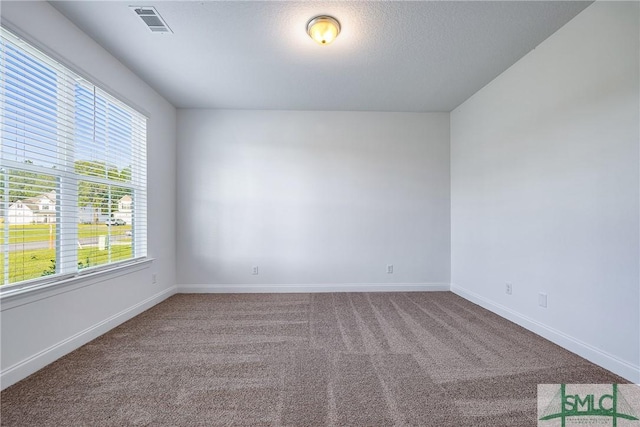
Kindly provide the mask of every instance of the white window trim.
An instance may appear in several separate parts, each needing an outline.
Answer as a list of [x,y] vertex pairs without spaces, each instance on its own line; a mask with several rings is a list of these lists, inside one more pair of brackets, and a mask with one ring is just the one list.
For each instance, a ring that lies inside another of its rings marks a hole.
[[[136,232],[136,220],[132,217],[133,242],[131,259],[106,264],[68,274],[62,274],[47,278],[40,278],[9,284],[0,284],[0,311],[10,308],[6,304],[13,300],[27,296],[36,296],[42,293],[48,293],[45,297],[33,299],[36,300],[102,282],[109,279],[134,272],[147,267],[155,260],[148,255],[148,213],[147,202],[148,198],[147,151],[148,139],[145,138],[145,162],[143,166],[144,186],[145,193],[142,198],[144,207],[145,233]],[[111,88],[100,80],[76,66],[70,61],[42,44],[34,38],[0,16],[0,25],[17,37],[40,52],[100,90],[143,117],[148,125],[150,115],[146,110]],[[140,247],[144,247],[145,255],[138,257],[136,253]],[[140,186],[131,181],[132,190]],[[5,203],[4,210],[8,209],[9,203],[8,198]],[[56,240],[56,245],[60,244],[59,236]],[[74,214],[77,215],[77,207],[74,207]],[[77,183],[77,175],[73,182]],[[134,120],[140,120],[139,116]]]
[[129,275],[137,271],[150,268],[155,259],[151,257],[146,257],[107,265],[101,269],[87,271],[55,280],[42,283],[27,285],[27,281],[22,283],[26,286],[0,287],[0,312],[22,305],[28,304],[63,293],[74,291],[78,289],[102,283],[108,280],[112,280],[122,276]]

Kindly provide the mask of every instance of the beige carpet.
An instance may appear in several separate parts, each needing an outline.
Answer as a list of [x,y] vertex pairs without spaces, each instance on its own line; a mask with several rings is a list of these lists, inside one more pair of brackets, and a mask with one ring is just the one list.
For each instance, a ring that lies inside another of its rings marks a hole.
[[388,293],[176,295],[1,393],[2,426],[119,426],[138,425],[161,426],[325,426],[536,426],[536,384],[541,383],[621,383],[625,380],[451,293]]

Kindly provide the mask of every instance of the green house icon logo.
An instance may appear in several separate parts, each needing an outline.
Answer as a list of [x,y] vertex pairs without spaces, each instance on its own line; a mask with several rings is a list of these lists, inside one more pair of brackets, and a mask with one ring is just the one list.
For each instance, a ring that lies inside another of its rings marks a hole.
[[632,407],[628,402],[620,391],[617,384],[612,385],[611,393],[572,394],[568,394],[566,384],[560,384],[560,388],[554,396],[543,412],[543,416],[538,419],[541,421],[560,419],[562,427],[566,427],[567,419],[574,417],[601,417],[610,418],[612,427],[617,427],[619,419],[634,421],[639,420]]

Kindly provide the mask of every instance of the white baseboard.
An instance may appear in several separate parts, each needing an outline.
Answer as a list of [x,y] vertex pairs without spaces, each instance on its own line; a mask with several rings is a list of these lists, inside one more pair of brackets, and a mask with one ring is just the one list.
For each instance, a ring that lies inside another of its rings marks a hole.
[[634,365],[548,326],[477,294],[454,284],[438,283],[405,283],[351,284],[303,284],[215,285],[176,285],[156,294],[30,357],[5,369],[0,372],[0,382],[2,390],[23,379],[56,360],[177,293],[271,293],[370,292],[450,291],[517,324],[605,368],[635,383],[640,384],[640,366]]
[[1,388],[4,389],[34,373],[49,364],[132,318],[173,295],[177,292],[177,287],[173,286],[146,299],[88,328],[62,341],[27,358],[5,369],[0,372],[0,380]]
[[422,292],[427,291],[449,291],[450,287],[448,283],[379,283],[375,284],[355,283],[345,283],[343,284],[252,284],[184,284],[178,285],[178,293],[318,293],[341,292],[403,292],[418,291]]
[[451,291],[456,294],[535,333],[564,348],[636,384],[640,384],[640,366],[632,364],[593,346],[577,339],[557,329],[550,327],[500,304],[494,302],[476,293],[451,283]]

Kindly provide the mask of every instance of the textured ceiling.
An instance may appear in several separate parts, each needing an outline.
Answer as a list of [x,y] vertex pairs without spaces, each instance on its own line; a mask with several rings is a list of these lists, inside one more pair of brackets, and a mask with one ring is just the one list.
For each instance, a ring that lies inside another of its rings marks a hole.
[[[397,111],[450,111],[518,60],[591,3],[574,1],[434,2],[250,2],[238,1],[216,2],[141,1],[98,1],[50,2],[57,9],[129,67],[177,107],[188,108]],[[342,23],[342,32],[331,46],[319,46],[305,33],[306,21],[319,14],[331,14]],[[128,7],[132,5],[154,5],[175,34],[152,34]]]

